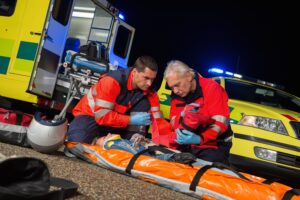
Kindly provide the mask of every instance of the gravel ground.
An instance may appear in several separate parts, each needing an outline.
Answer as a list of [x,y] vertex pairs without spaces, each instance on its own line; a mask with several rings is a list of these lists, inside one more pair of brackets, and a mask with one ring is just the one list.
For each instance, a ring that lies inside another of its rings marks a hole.
[[18,155],[19,156],[28,156],[38,158],[46,162],[52,176],[69,179],[79,184],[78,195],[69,199],[72,199],[122,199],[143,199],[152,200],[162,199],[169,200],[167,199],[185,200],[194,199],[196,198],[150,183],[111,171],[75,158],[69,158],[65,157],[62,151],[59,151],[53,155],[42,154],[31,149],[2,143],[0,143],[0,152],[6,156]]

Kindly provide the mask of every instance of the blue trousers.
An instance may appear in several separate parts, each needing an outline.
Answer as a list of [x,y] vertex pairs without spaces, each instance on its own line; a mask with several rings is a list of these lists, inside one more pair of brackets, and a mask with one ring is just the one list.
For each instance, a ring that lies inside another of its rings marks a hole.
[[120,134],[122,138],[126,139],[130,139],[132,134],[135,134],[128,132],[124,127],[123,129],[104,126],[100,126],[100,125],[96,123],[95,118],[87,115],[80,115],[76,117],[75,117],[70,124],[67,134],[67,141],[81,142],[84,143],[92,143],[93,139],[96,137],[106,136],[109,133]]
[[199,148],[194,148],[189,151],[198,158],[208,161],[213,162],[217,162],[228,163],[229,154],[230,148],[232,146],[221,145],[218,149],[210,148],[201,149]]

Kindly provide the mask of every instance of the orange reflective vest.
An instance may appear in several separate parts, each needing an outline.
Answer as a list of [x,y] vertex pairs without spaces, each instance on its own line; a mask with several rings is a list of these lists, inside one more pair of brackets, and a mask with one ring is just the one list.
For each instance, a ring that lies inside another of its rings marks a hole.
[[[228,105],[228,97],[226,91],[216,82],[214,80],[202,77],[198,74],[196,78],[196,91],[190,94],[186,97],[182,98],[172,93],[171,107],[170,114],[170,119],[174,129],[179,128],[179,124],[180,114],[188,104],[195,103],[200,105],[199,111],[203,116],[205,118],[213,119],[211,124],[203,130],[203,129],[195,134],[199,134],[201,138],[201,143],[198,145],[192,145],[192,148],[218,148],[217,142],[217,138],[223,134],[227,130],[229,122],[229,117],[230,113]],[[176,145],[175,138],[176,140],[176,134],[175,132],[171,140]]]
[[119,70],[110,72],[102,76],[96,84],[91,87],[89,91],[79,102],[73,110],[73,116],[83,115],[87,115],[95,117],[95,120],[99,125],[117,128],[124,128],[128,126],[130,112],[152,112],[154,117],[160,118],[161,116],[158,97],[155,91],[143,91],[138,89],[134,90],[132,86],[132,68],[125,69],[119,69]]

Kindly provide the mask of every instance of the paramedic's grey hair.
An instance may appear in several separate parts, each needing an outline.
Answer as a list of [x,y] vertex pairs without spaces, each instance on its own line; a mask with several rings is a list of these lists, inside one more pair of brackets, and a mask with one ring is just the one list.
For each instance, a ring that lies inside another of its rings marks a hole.
[[195,73],[193,69],[191,68],[186,64],[181,61],[177,60],[171,60],[171,61],[167,63],[167,66],[164,73],[164,79],[165,79],[169,76],[171,72],[174,72],[181,76],[186,74],[187,72],[191,74],[194,78],[195,77]]

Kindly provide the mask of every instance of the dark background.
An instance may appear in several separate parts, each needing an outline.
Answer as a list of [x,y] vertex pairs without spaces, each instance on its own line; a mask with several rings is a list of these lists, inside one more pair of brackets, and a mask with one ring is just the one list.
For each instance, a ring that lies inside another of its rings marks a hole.
[[277,83],[285,86],[285,90],[294,94],[300,97],[300,89],[298,85],[299,76],[296,72],[298,64],[293,62],[292,50],[297,52],[297,47],[295,43],[295,32],[299,23],[296,19],[296,7],[295,3],[288,2],[262,1],[209,1],[197,0],[193,1],[189,0],[182,1],[156,0],[111,0],[109,1],[125,15],[125,21],[136,28],[136,32],[128,65],[132,65],[137,57],[141,55],[151,55],[158,61],[160,69],[158,79],[156,85],[159,85],[162,78],[162,74],[168,61],[175,59],[181,60],[198,71],[205,76],[209,76],[208,69],[213,66],[220,66],[229,71],[271,82]]

